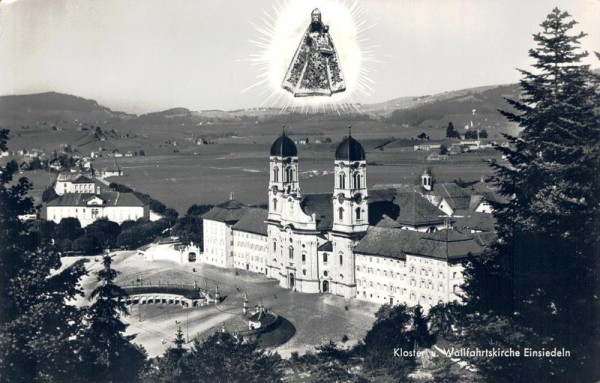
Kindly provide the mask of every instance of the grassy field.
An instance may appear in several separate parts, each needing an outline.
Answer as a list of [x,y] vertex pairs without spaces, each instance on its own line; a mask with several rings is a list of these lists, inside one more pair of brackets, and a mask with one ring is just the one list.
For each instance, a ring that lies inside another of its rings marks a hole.
[[[105,141],[94,141],[89,130],[66,129],[55,131],[44,125],[13,131],[9,143],[10,149],[31,148],[57,149],[61,144],[72,144],[82,157],[102,147],[108,151],[144,150],[146,156],[95,159],[93,165],[98,170],[118,164],[124,171],[124,177],[110,179],[147,193],[183,214],[191,204],[215,204],[227,199],[230,192],[234,192],[237,199],[245,203],[256,204],[266,203],[268,176],[268,158],[270,145],[282,131],[280,123],[227,123],[208,125],[173,125],[165,126],[120,123],[114,126],[102,126],[105,132],[114,130]],[[414,139],[423,129],[375,121],[358,121],[344,120],[322,121],[314,116],[307,116],[307,120],[286,125],[286,133],[294,140],[309,139],[309,145],[298,145],[301,186],[304,193],[331,192],[333,183],[333,160],[336,146],[348,132],[347,127],[353,124],[352,135],[360,141],[367,151],[368,169],[367,181],[369,186],[415,182],[424,167],[432,167],[438,182],[448,182],[458,178],[468,181],[477,180],[491,171],[485,160],[499,157],[495,151],[489,150],[452,157],[447,162],[431,163],[424,160],[431,152],[414,151],[412,147],[422,141]],[[26,172],[36,188],[33,194],[38,201],[44,188],[52,182],[54,175]],[[425,129],[433,141],[443,139],[445,127]],[[201,137],[210,140],[211,144],[198,146],[195,140]],[[322,144],[314,144],[315,140],[322,140]],[[386,143],[383,151],[377,148]],[[331,139],[332,143],[325,143],[326,138]],[[499,134],[490,132],[491,138]]]
[[[245,203],[256,204],[266,203],[268,180],[268,145],[260,144],[219,144],[200,147],[198,155],[184,155],[134,157],[120,159],[119,164],[124,171],[125,176],[111,179],[112,181],[122,183],[148,194],[183,213],[191,204],[220,203],[227,199],[230,192],[234,192],[237,199]],[[429,152],[416,152],[411,148],[393,148],[385,151],[371,150],[367,152],[368,162],[379,164],[368,166],[367,181],[369,186],[416,182],[423,168],[431,165],[438,182],[448,182],[460,178],[467,181],[477,180],[492,171],[484,160],[497,157],[497,153],[490,151],[464,154],[457,157],[452,157],[446,162],[432,163],[425,160]],[[299,150],[299,161],[301,186],[304,193],[332,192],[333,187],[333,157],[335,150],[334,145],[300,145]],[[98,168],[110,165],[113,161],[100,159],[94,164]]]

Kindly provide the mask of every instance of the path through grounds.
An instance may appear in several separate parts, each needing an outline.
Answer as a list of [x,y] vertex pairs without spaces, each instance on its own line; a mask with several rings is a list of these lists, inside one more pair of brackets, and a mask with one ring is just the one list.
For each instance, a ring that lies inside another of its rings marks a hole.
[[[278,287],[278,282],[261,275],[239,270],[227,270],[200,264],[179,264],[167,261],[147,261],[132,251],[113,253],[113,267],[120,273],[116,281],[119,285],[131,285],[141,279],[144,284],[168,283],[179,284],[196,284],[213,291],[218,284],[219,293],[226,298],[217,306],[209,306],[185,309],[172,305],[137,305],[132,308],[129,316],[123,319],[129,325],[127,334],[137,334],[135,341],[143,346],[151,357],[161,355],[166,348],[173,345],[172,341],[179,326],[190,340],[197,336],[201,339],[229,325],[237,315],[241,315],[244,292],[248,294],[250,309],[262,301],[264,306],[289,320],[296,328],[296,335],[283,345],[274,349],[287,358],[294,350],[302,354],[331,339],[340,344],[344,334],[350,339],[345,345],[353,344],[363,338],[374,322],[377,305],[330,295],[298,293]],[[102,266],[100,257],[90,257],[87,267],[90,273],[82,282],[87,297],[96,284],[95,274]],[[62,258],[65,264],[71,263],[75,258]],[[89,304],[89,300],[83,297],[78,304]]]

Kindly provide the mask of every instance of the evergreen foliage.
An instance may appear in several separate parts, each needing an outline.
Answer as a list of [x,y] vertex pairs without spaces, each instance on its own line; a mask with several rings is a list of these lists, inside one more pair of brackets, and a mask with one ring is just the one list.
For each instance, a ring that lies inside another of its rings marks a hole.
[[[150,381],[157,382],[228,382],[233,383],[238,382],[259,383],[275,381],[279,381],[282,375],[279,366],[281,360],[278,354],[274,354],[258,349],[256,343],[244,343],[237,341],[231,334],[216,332],[203,341],[195,340],[192,349],[181,356],[178,353],[177,348],[171,349],[159,363],[159,369],[153,373]],[[174,361],[177,356],[181,357],[175,364]],[[171,375],[175,370],[177,375]]]
[[[61,267],[60,255],[49,241],[39,244],[31,234],[29,224],[20,220],[17,216],[33,212],[33,202],[27,194],[33,185],[24,177],[13,183],[13,178],[18,170],[16,162],[10,162],[0,170],[0,364],[0,378],[6,382],[70,381],[78,363],[76,356],[79,350],[79,336],[82,330],[82,311],[67,302],[83,293],[78,283],[85,272],[82,262],[78,262],[59,271]],[[0,150],[6,150],[8,130],[0,130]]]
[[95,299],[90,307],[88,317],[89,326],[86,332],[86,339],[89,343],[89,354],[84,356],[94,365],[92,371],[81,371],[82,375],[90,374],[85,377],[93,382],[133,382],[137,381],[146,364],[146,354],[144,349],[129,342],[135,337],[123,334],[127,327],[120,319],[120,315],[128,315],[128,311],[123,299],[127,294],[123,289],[114,283],[117,273],[111,266],[112,261],[109,255],[104,255],[103,260],[103,269],[97,273],[98,286],[92,291],[90,299]]
[[452,122],[450,121],[447,126],[446,131],[446,138],[460,138],[460,134],[456,131]]
[[521,70],[521,100],[507,100],[519,113],[502,112],[508,119],[518,123],[523,129],[520,137],[507,136],[512,148],[498,148],[508,159],[509,165],[495,164],[493,180],[509,202],[495,204],[495,216],[498,222],[498,240],[485,257],[473,260],[467,265],[465,291],[467,303],[462,324],[467,330],[467,338],[486,348],[499,344],[510,345],[521,350],[525,347],[569,350],[572,356],[561,358],[529,358],[513,360],[494,358],[494,364],[475,360],[484,376],[495,381],[594,381],[600,379],[597,357],[600,353],[599,320],[600,272],[598,262],[598,219],[600,194],[597,173],[599,167],[600,127],[598,80],[580,60],[588,54],[580,51],[579,44],[585,34],[571,32],[576,23],[567,12],[554,9],[541,25],[542,31],[533,36],[537,46],[528,53],[534,62],[532,71]]

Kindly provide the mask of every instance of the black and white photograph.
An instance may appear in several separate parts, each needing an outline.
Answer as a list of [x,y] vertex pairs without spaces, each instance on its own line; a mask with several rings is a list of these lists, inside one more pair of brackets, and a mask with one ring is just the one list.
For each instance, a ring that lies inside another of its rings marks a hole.
[[598,383],[600,375],[600,0],[0,0],[0,383],[396,383]]

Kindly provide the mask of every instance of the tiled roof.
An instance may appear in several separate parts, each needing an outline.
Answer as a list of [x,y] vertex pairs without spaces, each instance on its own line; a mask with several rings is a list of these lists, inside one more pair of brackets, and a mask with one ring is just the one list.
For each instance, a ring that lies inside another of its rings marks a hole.
[[77,179],[81,177],[83,177],[87,178],[80,173],[78,172],[62,172],[58,174],[57,179],[59,181],[69,181],[73,182]]
[[267,236],[267,225],[266,221],[268,217],[268,210],[259,208],[246,208],[241,218],[233,227],[234,230],[237,230]]
[[475,230],[487,232],[494,230],[495,220],[492,214],[487,213],[483,213],[471,212],[467,216],[461,217],[455,217],[456,226],[460,229],[465,230]]
[[103,202],[103,206],[144,206],[144,203],[132,193],[104,192],[100,194],[84,193],[67,193],[47,203],[47,206],[87,206],[87,202],[94,197],[99,197]]
[[372,227],[367,233],[359,242],[355,249],[356,253],[384,256],[399,259],[405,259],[407,254],[416,255],[446,260],[463,258],[471,254],[476,255],[480,254],[483,250],[482,245],[476,239],[474,235],[464,234],[454,230],[442,230],[432,234],[418,232],[414,231],[380,227]]
[[227,222],[231,223],[239,221],[243,216],[245,212],[245,206],[241,203],[233,199],[227,201],[214,207],[209,211],[202,216],[203,219],[206,219],[221,222]]
[[355,248],[355,253],[376,255],[405,260],[406,256],[403,245],[410,241],[418,241],[422,234],[414,231],[395,229],[389,228],[373,227],[368,230],[366,235],[360,240]]
[[94,181],[89,178],[85,176],[82,175],[71,181],[73,183],[81,184],[84,183],[93,183]]
[[329,252],[333,251],[333,245],[331,241],[327,241],[318,247],[318,251],[329,251]]
[[401,228],[402,224],[399,223],[395,220],[384,214],[382,218],[379,222],[377,222],[376,226],[380,227],[393,228]]
[[469,191],[472,195],[470,209],[473,210],[477,207],[482,200],[490,202],[503,203],[507,202],[507,199],[499,194],[498,190],[492,185],[488,183],[482,182],[478,182],[473,185],[469,187]]
[[444,222],[443,213],[423,197],[419,194],[415,192],[409,193],[399,193],[396,198],[396,204],[400,206],[400,213],[396,221],[401,224],[415,226],[435,224],[439,224]]
[[469,208],[470,202],[470,195],[467,190],[466,190],[454,183],[443,183],[439,184],[435,184],[433,191],[429,192],[431,193],[445,199],[453,210],[465,210]]

